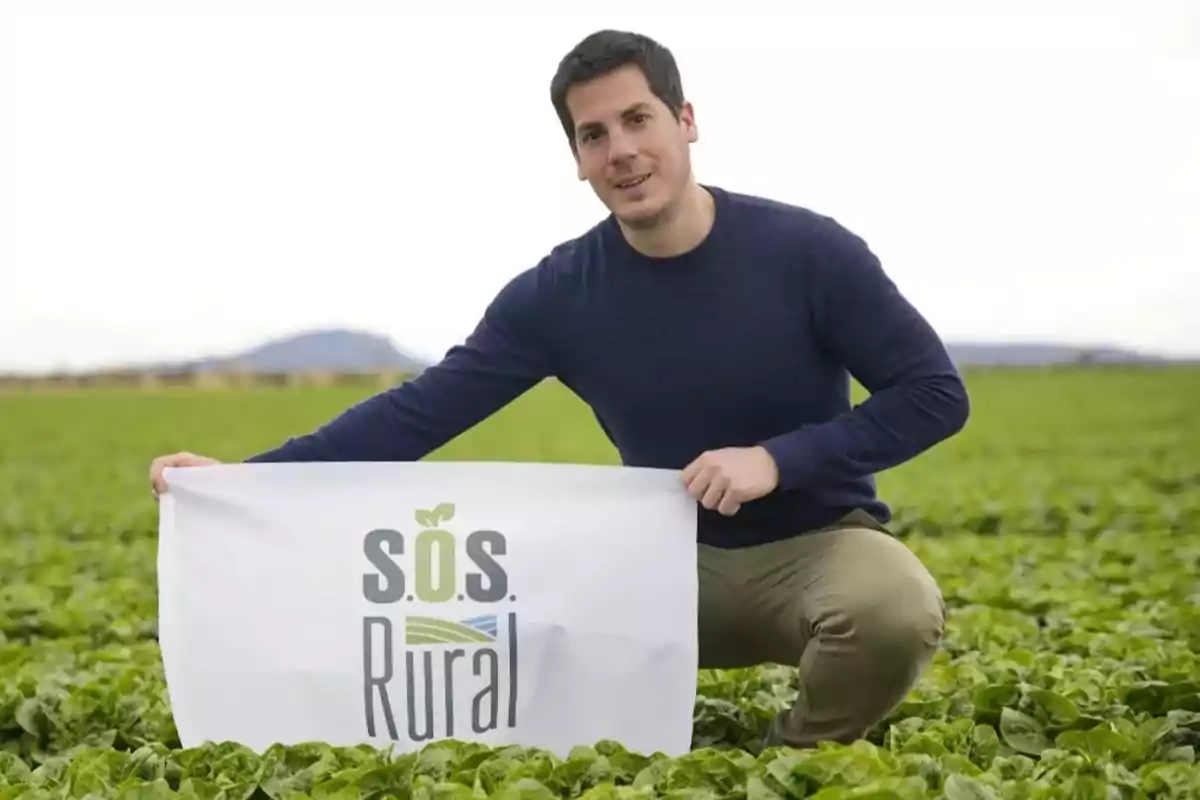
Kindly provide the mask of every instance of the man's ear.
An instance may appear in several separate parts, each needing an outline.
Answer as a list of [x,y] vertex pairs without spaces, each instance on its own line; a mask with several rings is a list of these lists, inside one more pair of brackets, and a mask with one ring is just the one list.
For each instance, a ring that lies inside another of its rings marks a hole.
[[690,102],[685,102],[682,107],[680,113],[680,122],[684,127],[688,143],[695,143],[698,139],[698,128],[695,121],[695,115],[694,108]]

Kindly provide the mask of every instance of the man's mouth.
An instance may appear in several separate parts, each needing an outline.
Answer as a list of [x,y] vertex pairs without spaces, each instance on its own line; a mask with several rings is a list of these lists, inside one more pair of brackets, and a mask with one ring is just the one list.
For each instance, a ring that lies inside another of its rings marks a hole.
[[650,177],[648,173],[640,176],[631,178],[617,182],[616,186],[620,189],[627,189],[635,187],[645,182]]

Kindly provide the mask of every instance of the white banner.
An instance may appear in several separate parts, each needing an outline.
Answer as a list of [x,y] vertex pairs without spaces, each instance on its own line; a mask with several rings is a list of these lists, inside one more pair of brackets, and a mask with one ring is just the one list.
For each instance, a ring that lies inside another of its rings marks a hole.
[[160,498],[159,637],[171,703],[182,746],[233,739],[260,751],[271,744],[318,740],[336,744],[367,743],[411,751],[439,738],[536,746],[564,755],[573,746],[612,738],[635,750],[680,755],[690,748],[697,673],[696,507],[672,471],[574,465],[422,462],[238,464],[166,470],[167,492]]

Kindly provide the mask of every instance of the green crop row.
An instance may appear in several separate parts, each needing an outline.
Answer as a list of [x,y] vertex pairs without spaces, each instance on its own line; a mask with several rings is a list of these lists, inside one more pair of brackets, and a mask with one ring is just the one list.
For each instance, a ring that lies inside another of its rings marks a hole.
[[[48,393],[0,396],[0,797],[109,797],[298,798],[671,797],[679,800],[805,798],[1098,798],[1200,798],[1200,417],[1200,370],[1092,370],[970,372],[973,418],[964,433],[916,461],[879,476],[880,491],[896,510],[895,529],[941,581],[949,609],[946,643],[916,690],[862,742],[804,751],[758,748],[770,716],[790,703],[797,689],[793,665],[701,673],[695,708],[694,751],[682,759],[626,751],[619,743],[595,742],[562,760],[540,750],[444,742],[407,754],[311,743],[256,754],[229,742],[183,750],[173,726],[157,643],[155,569],[157,511],[145,480],[148,462],[156,454],[183,448],[234,460],[319,423],[362,396],[355,389]],[[562,388],[549,383],[430,456],[435,459],[490,459],[614,463],[616,456],[585,408]]]

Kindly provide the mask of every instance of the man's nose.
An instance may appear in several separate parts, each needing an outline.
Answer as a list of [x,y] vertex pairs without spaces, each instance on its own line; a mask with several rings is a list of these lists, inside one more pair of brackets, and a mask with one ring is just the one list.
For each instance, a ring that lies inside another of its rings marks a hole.
[[636,143],[634,137],[623,130],[617,129],[610,134],[609,141],[609,159],[612,161],[626,160],[635,156],[637,152]]

